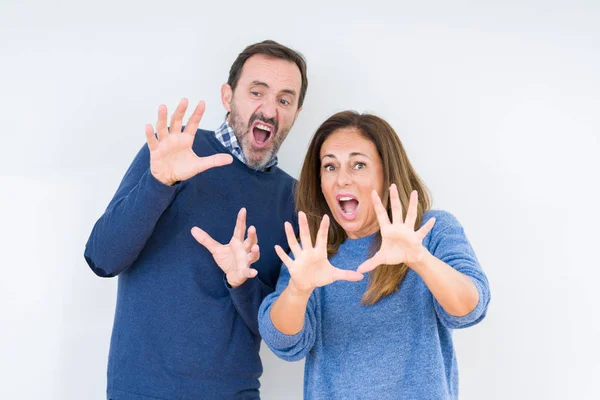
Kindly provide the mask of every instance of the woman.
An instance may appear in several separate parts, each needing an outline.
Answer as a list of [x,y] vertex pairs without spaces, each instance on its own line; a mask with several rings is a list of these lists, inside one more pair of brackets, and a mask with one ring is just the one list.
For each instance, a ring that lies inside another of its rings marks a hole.
[[282,268],[276,291],[265,299],[259,311],[260,332],[266,344],[282,359],[293,361],[306,357],[304,398],[311,399],[445,399],[458,397],[458,372],[451,331],[476,324],[484,318],[490,297],[488,282],[458,221],[450,213],[430,210],[429,194],[409,162],[401,143],[391,126],[376,116],[346,111],[334,115],[321,125],[312,139],[302,170],[296,195],[301,245],[299,244],[289,223],[284,224],[292,254],[288,255],[278,246],[276,251],[287,268]]

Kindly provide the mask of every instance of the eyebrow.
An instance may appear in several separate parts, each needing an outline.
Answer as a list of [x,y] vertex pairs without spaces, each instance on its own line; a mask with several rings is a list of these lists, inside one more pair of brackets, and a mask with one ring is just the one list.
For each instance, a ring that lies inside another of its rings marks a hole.
[[[363,156],[370,159],[372,158],[363,153],[359,152],[351,152],[350,155],[350,157],[359,156]],[[322,160],[327,157],[328,157],[336,159],[338,158],[335,155],[331,154],[327,154],[320,158]]]
[[[268,84],[264,82],[256,80],[251,82],[251,86],[259,86],[264,87],[268,89],[270,88]],[[289,94],[295,97],[296,97],[296,93],[294,90],[290,89],[283,89],[281,92]]]

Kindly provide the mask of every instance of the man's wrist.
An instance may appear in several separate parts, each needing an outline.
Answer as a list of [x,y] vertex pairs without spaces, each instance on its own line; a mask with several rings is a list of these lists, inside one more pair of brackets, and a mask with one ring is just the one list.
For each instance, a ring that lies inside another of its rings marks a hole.
[[226,274],[226,281],[230,288],[236,288],[242,285],[247,279],[241,280],[233,280],[235,279],[230,280],[228,276]]
[[160,175],[153,172],[151,168],[150,171],[150,172],[157,181],[167,186],[172,186],[178,183],[180,181],[173,181],[161,176]]

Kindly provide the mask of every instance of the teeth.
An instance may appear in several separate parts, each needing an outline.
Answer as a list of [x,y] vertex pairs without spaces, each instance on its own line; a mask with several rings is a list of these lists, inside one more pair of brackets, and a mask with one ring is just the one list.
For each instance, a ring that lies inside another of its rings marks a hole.
[[352,197],[344,196],[345,197],[340,197],[340,201],[349,201],[354,199]]
[[271,128],[267,126],[262,124],[258,124],[257,127],[257,128],[268,131],[269,132],[271,132]]

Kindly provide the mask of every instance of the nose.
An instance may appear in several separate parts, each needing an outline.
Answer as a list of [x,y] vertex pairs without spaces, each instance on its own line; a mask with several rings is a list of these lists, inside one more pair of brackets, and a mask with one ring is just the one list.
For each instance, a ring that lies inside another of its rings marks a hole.
[[338,186],[343,187],[350,185],[352,182],[352,177],[350,173],[344,168],[340,168],[338,173],[337,180]]
[[264,102],[261,106],[260,110],[266,119],[276,118],[277,114],[277,100],[274,98],[268,97],[267,99],[266,97]]

